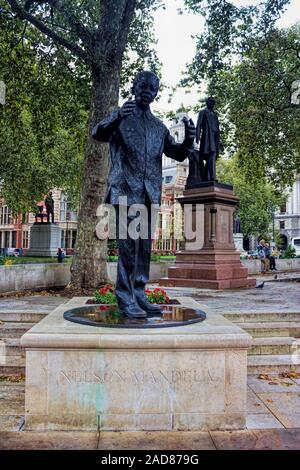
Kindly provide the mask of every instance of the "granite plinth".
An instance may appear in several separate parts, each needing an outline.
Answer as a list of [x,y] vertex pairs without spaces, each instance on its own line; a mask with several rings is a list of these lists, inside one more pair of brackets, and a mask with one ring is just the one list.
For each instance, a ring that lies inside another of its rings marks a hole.
[[[219,289],[231,289],[251,287],[256,286],[256,280],[248,277],[247,268],[243,266],[234,242],[233,231],[233,215],[239,200],[234,194],[231,186],[214,183],[210,183],[191,189],[185,190],[182,197],[177,198],[182,205],[188,204],[192,206],[192,223],[195,233],[203,228],[203,244],[200,248],[197,239],[186,241],[185,250],[176,253],[176,261],[174,266],[168,269],[168,277],[159,279],[160,286],[189,287]],[[202,216],[202,223],[204,227],[197,227],[200,212]]]
[[[73,430],[150,431],[240,429],[245,428],[246,398],[247,350],[251,344],[252,338],[237,326],[214,312],[208,312],[204,322],[174,328],[134,329],[108,328],[75,324],[63,318],[65,311],[85,305],[87,298],[76,298],[57,308],[22,337],[22,345],[26,351],[26,375],[25,430]],[[201,309],[201,305],[189,298],[183,297],[178,299],[183,307]]]
[[47,257],[51,257],[56,256],[58,249],[61,245],[61,228],[55,224],[50,224],[42,223],[32,225],[30,232],[30,247],[27,251],[27,256]]

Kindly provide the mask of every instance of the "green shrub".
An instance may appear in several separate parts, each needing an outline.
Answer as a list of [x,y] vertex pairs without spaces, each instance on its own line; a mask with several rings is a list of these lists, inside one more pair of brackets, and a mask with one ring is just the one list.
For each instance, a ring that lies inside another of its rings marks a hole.
[[291,258],[295,258],[296,256],[296,249],[291,245],[289,245],[287,249],[283,252],[283,256],[281,256],[285,259]]

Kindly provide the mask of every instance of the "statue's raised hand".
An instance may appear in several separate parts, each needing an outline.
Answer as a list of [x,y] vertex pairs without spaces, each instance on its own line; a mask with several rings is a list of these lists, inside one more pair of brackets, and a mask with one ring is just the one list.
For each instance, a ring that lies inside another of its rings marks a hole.
[[122,119],[133,114],[134,110],[136,107],[136,102],[134,101],[128,100],[130,101],[125,102],[119,111],[119,117]]
[[196,129],[192,119],[190,119],[186,117],[185,116],[182,120],[185,126],[185,139],[190,141],[191,145],[192,144],[195,138],[196,134]]

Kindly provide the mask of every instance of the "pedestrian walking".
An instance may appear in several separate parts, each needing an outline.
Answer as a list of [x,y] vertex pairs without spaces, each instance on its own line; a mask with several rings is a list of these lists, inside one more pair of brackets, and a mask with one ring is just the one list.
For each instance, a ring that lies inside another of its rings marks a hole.
[[65,255],[62,249],[60,248],[58,248],[57,255],[57,257],[58,263],[62,263],[63,259],[65,256]]
[[269,267],[270,265],[269,260],[267,257],[267,249],[266,244],[264,239],[262,239],[257,247],[258,255],[258,256],[261,261],[261,273],[264,274],[268,272],[269,271]]

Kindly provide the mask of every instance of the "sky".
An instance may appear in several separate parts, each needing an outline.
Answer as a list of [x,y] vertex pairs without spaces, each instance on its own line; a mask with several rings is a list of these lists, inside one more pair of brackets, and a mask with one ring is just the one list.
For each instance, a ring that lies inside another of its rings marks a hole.
[[[184,0],[163,0],[166,6],[166,10],[160,9],[155,13],[155,22],[156,38],[158,39],[157,50],[159,58],[163,65],[162,70],[162,76],[164,83],[170,86],[175,86],[181,78],[181,73],[185,68],[185,64],[191,61],[195,53],[196,41],[190,37],[203,32],[204,20],[200,15],[189,14],[179,15],[176,10],[183,7]],[[170,104],[168,102],[168,92],[167,90],[162,93],[160,100],[153,104],[153,109],[163,112],[169,111],[173,111],[179,108],[182,102],[187,106],[196,104],[199,98],[199,91],[195,88],[191,93],[187,94],[182,90],[176,92]],[[292,0],[286,11],[276,25],[280,27],[288,27],[300,21],[300,0]],[[261,0],[232,0],[234,4],[238,6],[253,5],[260,3]]]

